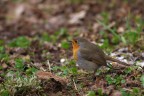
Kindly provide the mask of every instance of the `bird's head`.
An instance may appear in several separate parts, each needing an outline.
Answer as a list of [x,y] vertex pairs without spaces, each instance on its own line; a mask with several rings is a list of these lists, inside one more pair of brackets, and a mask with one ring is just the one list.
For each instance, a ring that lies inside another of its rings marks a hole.
[[71,41],[72,43],[73,48],[78,48],[84,44],[88,42],[89,41],[81,37],[76,37],[78,38],[75,38]]

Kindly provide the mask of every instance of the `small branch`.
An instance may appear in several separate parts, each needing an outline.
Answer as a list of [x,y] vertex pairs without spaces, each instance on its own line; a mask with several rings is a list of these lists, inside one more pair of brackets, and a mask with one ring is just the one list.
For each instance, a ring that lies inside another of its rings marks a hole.
[[48,65],[49,69],[50,73],[51,71],[51,65],[48,59],[46,64]]
[[75,82],[74,79],[72,79],[74,84],[75,90],[78,90]]

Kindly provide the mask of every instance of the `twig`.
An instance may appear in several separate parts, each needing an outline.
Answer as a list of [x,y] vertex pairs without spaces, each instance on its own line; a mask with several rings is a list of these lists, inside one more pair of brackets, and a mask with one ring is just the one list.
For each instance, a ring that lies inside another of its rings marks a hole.
[[32,63],[30,63],[30,67],[31,66],[43,71],[47,71],[42,67],[39,67],[37,66]]
[[123,88],[124,90],[132,92],[132,90],[127,88]]
[[72,79],[74,84],[75,90],[78,90],[75,82],[74,79]]
[[49,61],[48,59],[46,64],[48,65],[50,73],[51,71],[51,66]]

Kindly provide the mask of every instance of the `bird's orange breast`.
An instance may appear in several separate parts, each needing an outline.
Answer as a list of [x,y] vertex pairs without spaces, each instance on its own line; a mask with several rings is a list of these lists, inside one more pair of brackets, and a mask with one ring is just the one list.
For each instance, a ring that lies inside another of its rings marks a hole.
[[73,50],[73,57],[76,61],[78,59],[78,55],[77,54],[79,49],[79,45],[75,42],[72,42]]

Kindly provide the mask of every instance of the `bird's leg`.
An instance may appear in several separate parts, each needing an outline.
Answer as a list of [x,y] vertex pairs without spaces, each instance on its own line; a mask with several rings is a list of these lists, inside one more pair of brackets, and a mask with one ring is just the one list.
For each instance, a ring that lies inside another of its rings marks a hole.
[[96,79],[96,74],[97,70],[102,66],[99,66],[94,70],[93,77],[94,82]]
[[96,75],[95,75],[97,70],[95,70],[93,74],[93,81],[97,80],[96,79]]

